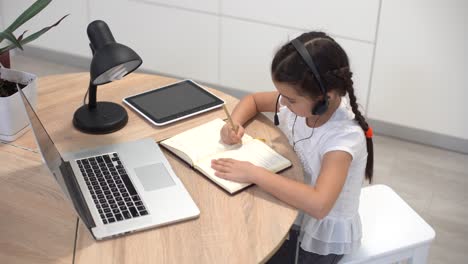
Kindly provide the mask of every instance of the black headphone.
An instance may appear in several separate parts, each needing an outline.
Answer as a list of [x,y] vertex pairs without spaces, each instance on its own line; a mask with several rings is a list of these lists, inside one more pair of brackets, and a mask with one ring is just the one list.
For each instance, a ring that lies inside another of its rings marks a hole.
[[[303,44],[296,38],[291,41],[291,43],[307,65],[311,71],[317,81],[319,85],[320,90],[324,96],[324,99],[318,102],[314,107],[311,112],[314,115],[322,115],[327,111],[329,103],[328,99],[326,86],[322,82],[320,75],[313,61],[311,56]],[[279,94],[276,103],[276,110],[274,120],[275,125],[279,125],[278,113],[278,108],[277,108],[280,96]]]

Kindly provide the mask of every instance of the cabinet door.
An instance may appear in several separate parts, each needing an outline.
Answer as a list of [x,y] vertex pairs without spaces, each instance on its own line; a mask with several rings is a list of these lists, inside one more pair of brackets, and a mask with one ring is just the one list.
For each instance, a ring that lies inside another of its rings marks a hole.
[[[222,18],[221,28],[222,28],[221,40],[220,63],[220,84],[225,87],[233,88],[248,93],[259,91],[270,91],[275,89],[272,82],[270,72],[271,62],[276,51],[285,43],[303,32],[296,30],[235,19],[229,18]],[[346,51],[350,59],[351,68],[354,73],[353,78],[355,85],[354,85],[359,104],[364,108],[367,102],[368,86],[369,82],[373,45],[369,43],[365,42],[335,37],[335,39]]]
[[221,0],[205,0],[201,1],[185,0],[133,0],[133,2],[145,2],[149,4],[154,4],[168,7],[172,7],[189,10],[199,11],[213,13],[218,13],[219,9],[219,5]]
[[114,0],[112,11],[107,10],[109,3],[105,1],[89,1],[91,20],[100,19],[107,22],[117,42],[127,45],[135,50],[143,58],[142,70],[183,78],[188,78],[213,83],[218,83],[218,52],[219,20],[218,15],[187,9],[163,5],[157,2],[144,1]]
[[251,1],[249,0],[223,0],[220,9],[222,15],[250,21],[299,29],[322,30],[337,36],[344,36],[349,38],[372,42],[375,40],[376,25],[378,14],[379,0],[354,0],[350,1],[334,0],[294,0],[282,1],[260,0]]

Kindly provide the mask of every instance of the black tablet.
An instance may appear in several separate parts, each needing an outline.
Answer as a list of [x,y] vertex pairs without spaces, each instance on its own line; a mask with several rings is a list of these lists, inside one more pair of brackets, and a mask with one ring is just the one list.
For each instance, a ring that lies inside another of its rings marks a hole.
[[124,98],[123,102],[129,106],[148,120],[155,125],[161,126],[220,107],[224,104],[224,101],[211,93],[193,81],[191,80],[185,80],[131,96]]

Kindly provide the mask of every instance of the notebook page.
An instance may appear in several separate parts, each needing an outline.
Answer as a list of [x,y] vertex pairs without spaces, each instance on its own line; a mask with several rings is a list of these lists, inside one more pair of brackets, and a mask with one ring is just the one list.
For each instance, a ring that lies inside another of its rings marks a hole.
[[[225,123],[222,119],[216,119],[204,124],[181,133],[160,143],[163,144],[168,145],[183,152],[191,158],[192,162],[196,161],[223,151],[239,148],[243,145],[239,144],[235,145],[229,145],[222,143],[220,136],[220,132]],[[243,138],[243,142],[246,142],[252,139],[250,136],[245,134]]]
[[262,142],[258,140],[253,140],[236,149],[231,150],[213,155],[196,163],[199,170],[203,171],[206,175],[229,191],[233,192],[241,188],[246,186],[246,184],[237,183],[220,178],[214,175],[214,171],[211,167],[211,160],[221,158],[230,158],[243,161],[248,161],[258,166],[263,167],[271,171],[276,172],[288,167],[291,166],[291,162]]
[[253,140],[248,143],[241,146],[235,149],[230,150],[212,155],[205,159],[199,161],[197,164],[205,169],[210,170],[205,167],[211,167],[211,159],[230,158],[243,161],[248,161],[258,166],[263,167],[272,171],[276,171],[283,168],[280,167],[288,166],[292,163],[284,157],[276,152],[268,146],[262,142],[258,140]]

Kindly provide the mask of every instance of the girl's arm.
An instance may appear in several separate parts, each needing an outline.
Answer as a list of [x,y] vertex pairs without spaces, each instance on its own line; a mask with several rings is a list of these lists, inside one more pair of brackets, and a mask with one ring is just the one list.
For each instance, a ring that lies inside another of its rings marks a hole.
[[237,104],[232,113],[232,117],[233,121],[241,125],[245,124],[249,120],[254,117],[257,113],[262,112],[275,112],[275,107],[276,101],[278,94],[275,90],[274,92],[262,92],[250,94],[246,96]]
[[212,160],[212,168],[216,170],[215,176],[234,181],[243,182],[251,182],[256,184],[262,189],[283,201],[297,208],[318,219],[321,219],[328,215],[339,195],[345,182],[349,167],[353,158],[349,153],[342,151],[330,151],[324,155],[322,162],[320,173],[315,186],[311,186],[273,173],[261,167],[258,167],[248,162],[229,159]]

